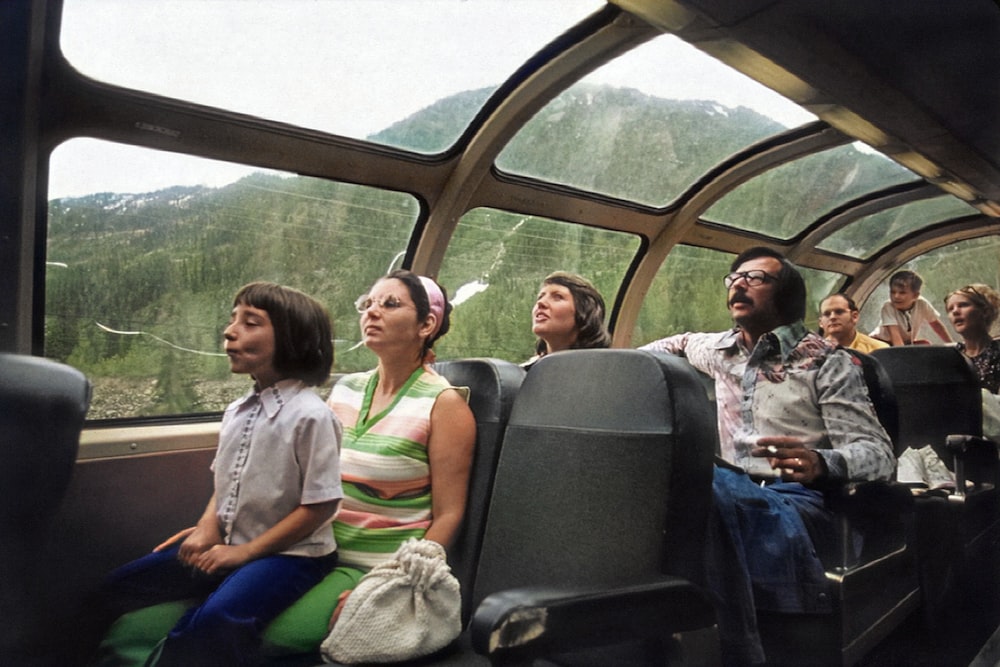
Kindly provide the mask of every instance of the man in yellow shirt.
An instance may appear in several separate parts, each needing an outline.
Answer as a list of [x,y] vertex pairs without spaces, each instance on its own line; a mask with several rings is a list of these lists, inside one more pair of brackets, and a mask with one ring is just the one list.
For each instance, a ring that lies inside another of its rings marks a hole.
[[871,337],[857,331],[856,326],[860,315],[858,307],[851,298],[840,292],[829,296],[821,302],[819,322],[824,336],[829,340],[845,347],[855,349],[868,354],[875,349],[889,347],[887,343]]

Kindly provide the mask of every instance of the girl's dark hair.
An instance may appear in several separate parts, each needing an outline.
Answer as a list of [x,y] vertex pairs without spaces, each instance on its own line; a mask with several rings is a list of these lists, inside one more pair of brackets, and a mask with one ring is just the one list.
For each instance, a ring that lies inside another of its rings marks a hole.
[[[430,313],[430,301],[425,288],[419,276],[414,272],[404,269],[397,269],[386,275],[382,280],[395,279],[403,283],[415,305],[418,322],[424,322]],[[439,327],[436,333],[424,342],[423,354],[427,352],[433,347],[434,342],[447,333],[450,328],[450,314],[453,307],[449,300],[448,295],[444,287],[434,281],[441,290],[444,300],[444,310]]]
[[777,277],[776,285],[773,295],[774,303],[782,324],[787,324],[804,319],[806,308],[806,288],[804,280],[797,267],[781,253],[771,248],[764,246],[756,246],[743,251],[733,262],[730,267],[730,272],[735,272],[745,262],[762,257],[768,257],[776,259],[781,263],[781,268]]
[[[573,296],[575,312],[576,338],[570,349],[582,349],[605,348],[610,347],[611,337],[605,325],[605,303],[603,297],[593,284],[579,275],[562,271],[557,271],[548,275],[543,281],[543,285],[557,284],[568,288]],[[544,355],[548,349],[544,340],[539,338],[536,343],[536,354]]]
[[312,297],[295,289],[268,282],[254,282],[242,287],[235,296],[233,305],[243,305],[267,311],[274,330],[275,341],[274,368],[284,377],[296,378],[311,386],[320,386],[328,381],[333,362],[332,326],[328,313],[321,303]]

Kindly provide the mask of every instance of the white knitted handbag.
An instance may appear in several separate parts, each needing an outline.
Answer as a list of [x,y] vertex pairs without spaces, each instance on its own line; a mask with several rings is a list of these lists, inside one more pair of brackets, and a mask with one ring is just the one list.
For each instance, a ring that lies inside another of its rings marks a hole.
[[403,543],[390,559],[372,568],[359,582],[345,602],[338,620],[321,646],[323,657],[327,662],[354,663],[394,662],[428,655],[450,644],[461,632],[459,584],[447,565],[445,550],[440,544],[429,540],[410,539]]

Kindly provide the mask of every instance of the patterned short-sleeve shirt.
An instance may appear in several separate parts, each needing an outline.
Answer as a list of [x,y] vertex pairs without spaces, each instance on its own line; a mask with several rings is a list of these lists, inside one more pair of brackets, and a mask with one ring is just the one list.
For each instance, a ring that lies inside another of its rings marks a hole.
[[770,472],[765,459],[749,456],[753,443],[748,435],[790,435],[805,437],[824,459],[831,478],[858,481],[890,478],[896,466],[892,446],[875,413],[859,366],[850,354],[811,332],[800,321],[776,329],[760,338],[752,351],[743,347],[740,329],[714,333],[685,333],[652,342],[642,348],[684,355],[697,368],[715,379],[721,454],[726,461],[755,473]]

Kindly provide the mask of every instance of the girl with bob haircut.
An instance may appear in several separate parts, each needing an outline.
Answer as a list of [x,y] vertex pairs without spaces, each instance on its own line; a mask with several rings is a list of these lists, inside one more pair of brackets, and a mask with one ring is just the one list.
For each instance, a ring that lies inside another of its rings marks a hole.
[[329,379],[334,359],[332,340],[332,328],[329,316],[323,306],[313,298],[297,290],[266,282],[253,282],[241,288],[234,299],[234,306],[242,304],[268,312],[275,332],[276,345],[274,363],[277,370],[287,376],[299,379],[311,386],[323,386]]
[[[232,373],[248,374],[255,384],[243,397],[229,404],[222,418],[218,449],[211,468],[214,474],[214,492],[197,524],[171,537],[147,555],[112,572],[100,592],[96,613],[103,623],[122,613],[170,601],[196,599],[154,650],[146,664],[187,666],[258,664],[264,628],[330,572],[338,562],[337,546],[331,524],[343,496],[340,467],[341,424],[316,392],[308,388],[327,382],[333,360],[330,319],[321,303],[301,292],[271,283],[255,282],[241,288],[234,299],[231,319],[222,334]],[[125,616],[116,628],[136,625]]]

